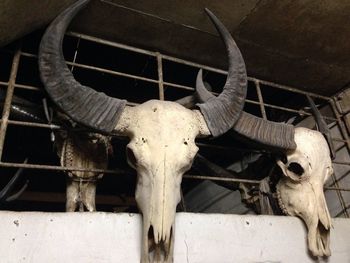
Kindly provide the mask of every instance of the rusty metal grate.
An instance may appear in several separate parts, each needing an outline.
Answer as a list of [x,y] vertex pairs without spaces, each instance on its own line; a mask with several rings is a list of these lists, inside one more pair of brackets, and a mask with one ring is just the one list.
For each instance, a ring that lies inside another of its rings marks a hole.
[[[198,68],[205,69],[207,81],[218,85],[212,89],[214,93],[218,92],[225,78],[226,71],[180,59],[159,53],[97,38],[73,32],[69,32],[66,37],[64,48],[68,64],[78,80],[87,81],[89,86],[103,91],[112,96],[116,96],[127,99],[130,105],[136,105],[149,99],[174,100],[191,94],[194,90],[193,85]],[[52,129],[63,129],[59,124],[52,124],[22,121],[11,119],[10,113],[12,98],[17,93],[23,96],[32,98],[37,104],[44,97],[37,70],[37,59],[36,50],[40,36],[40,32],[24,39],[22,47],[16,46],[6,47],[0,51],[0,69],[0,89],[6,89],[0,128],[0,165],[1,169],[21,167],[43,171],[64,171],[71,170],[103,172],[107,174],[125,175],[131,172],[122,168],[115,168],[108,170],[89,170],[73,167],[62,167],[52,162],[47,163],[41,162],[24,164],[6,157],[6,153],[10,145],[5,143],[9,132],[15,132],[18,127],[29,127],[34,130],[43,128],[48,135]],[[332,139],[337,146],[337,151],[344,151],[348,158],[350,149],[350,141],[341,116],[337,110],[334,99],[251,77],[249,77],[249,84],[245,110],[269,120],[280,121],[289,117],[297,116],[302,120],[311,115],[305,109],[306,103],[302,101],[306,94],[310,96],[322,107],[327,123],[340,133]],[[344,178],[350,178],[348,174],[350,166],[349,158],[334,160],[334,165],[341,168],[339,174],[335,174],[325,188],[326,192],[336,194],[341,207],[332,215],[349,217],[350,197],[350,184],[344,184]],[[258,180],[250,180],[201,176],[190,174],[186,174],[183,178],[195,180],[208,180],[243,182],[257,184]],[[109,79],[109,85],[122,82],[126,87],[113,87],[104,89],[96,83],[103,83],[102,77]],[[199,145],[213,150],[223,148],[229,150],[230,146],[211,144],[200,142]],[[122,54],[121,63],[112,61],[116,53]],[[135,60],[141,61],[140,66],[136,71],[132,65]],[[295,102],[285,107],[285,102],[282,98],[287,98]],[[50,143],[49,139],[45,138],[44,143]]]

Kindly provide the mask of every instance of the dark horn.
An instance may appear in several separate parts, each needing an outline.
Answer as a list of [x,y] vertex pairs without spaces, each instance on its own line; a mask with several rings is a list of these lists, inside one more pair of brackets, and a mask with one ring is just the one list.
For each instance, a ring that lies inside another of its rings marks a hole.
[[247,77],[245,64],[242,56],[235,42],[226,28],[210,10],[205,9],[208,15],[218,31],[226,46],[228,57],[228,75],[222,93],[217,97],[210,99],[204,103],[198,104],[197,105],[203,115],[209,129],[211,133],[214,137],[219,136],[231,129],[239,117],[243,108],[246,95],[247,83]]
[[[195,93],[195,94],[184,97],[175,101],[177,103],[189,109],[191,109],[195,108],[197,102],[203,102],[207,101],[206,99],[198,98],[197,93]],[[210,84],[206,82],[204,82],[205,88],[210,91],[212,90]],[[202,71],[201,69],[200,72]],[[210,94],[211,96],[211,93]]]
[[126,105],[127,101],[109,97],[103,93],[97,92],[89,87],[82,85],[76,81],[66,64],[63,56],[62,47],[63,38],[67,27],[72,19],[90,0],[79,0],[64,11],[50,24],[45,33],[40,44],[39,51],[39,67],[41,79],[48,94],[58,107],[71,118],[78,123],[103,133],[109,133],[113,131]]
[[[237,121],[232,128],[233,131],[247,139],[254,141],[269,148],[277,150],[291,150],[296,149],[296,144],[294,140],[294,126],[287,124],[270,121],[263,119],[242,111],[240,116]],[[207,90],[202,79],[202,75],[200,70],[197,76],[196,91],[197,98],[202,102],[204,102],[215,97],[214,95]]]
[[177,103],[185,107],[186,108],[191,109],[195,107],[195,103],[196,99],[194,95],[190,95],[185,97],[184,97],[175,101]]
[[334,159],[335,159],[336,156],[335,149],[331,135],[330,130],[319,110],[317,108],[314,102],[311,98],[310,96],[306,95],[308,101],[311,108],[312,112],[317,124],[317,126],[319,130],[324,136],[328,144],[330,150],[331,158]]

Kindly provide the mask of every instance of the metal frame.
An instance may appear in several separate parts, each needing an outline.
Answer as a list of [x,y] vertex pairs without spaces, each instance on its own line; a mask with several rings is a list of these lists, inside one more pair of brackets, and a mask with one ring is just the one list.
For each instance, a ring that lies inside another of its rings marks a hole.
[[[78,39],[74,56],[73,61],[67,61],[68,65],[72,66],[72,71],[76,67],[104,73],[108,74],[157,84],[159,89],[159,99],[164,101],[164,87],[167,86],[179,89],[194,91],[193,87],[164,81],[163,76],[163,61],[169,61],[197,68],[201,68],[211,72],[227,75],[227,72],[223,70],[162,54],[158,52],[154,52],[86,35],[73,32],[69,32],[67,35]],[[155,57],[157,64],[158,79],[153,79],[99,67],[77,63],[76,59],[78,52],[80,40],[84,40],[112,47],[126,50]],[[102,172],[108,174],[128,174],[128,171],[116,170],[84,169],[73,167],[65,167],[49,165],[2,162],[2,156],[4,149],[4,142],[8,125],[28,126],[37,128],[56,129],[62,129],[57,125],[53,125],[19,121],[9,119],[12,97],[15,89],[25,89],[35,91],[41,91],[38,87],[17,83],[16,78],[19,64],[21,57],[28,57],[37,59],[37,55],[22,51],[19,46],[14,53],[10,77],[8,82],[0,81],[0,87],[7,87],[7,92],[1,119],[0,132],[0,167],[21,167],[29,169],[57,170],[62,171],[87,171]],[[267,120],[266,108],[275,109],[295,113],[304,116],[312,115],[302,109],[297,110],[270,104],[264,102],[261,84],[269,87],[303,95],[308,95],[313,98],[321,99],[325,101],[330,105],[335,117],[325,117],[327,121],[334,122],[339,128],[342,134],[342,138],[333,138],[334,141],[344,143],[341,148],[345,146],[350,154],[350,141],[348,133],[342,120],[342,117],[337,110],[334,99],[316,94],[299,90],[298,89],[251,77],[247,79],[255,85],[258,101],[246,99],[246,103],[260,106],[261,116]],[[350,191],[350,188],[341,188],[338,183],[334,174],[332,178],[334,187],[324,187],[328,190],[336,191],[342,207],[342,213],[346,217],[350,217],[341,191]],[[259,184],[258,180],[250,180],[192,175],[186,174],[183,178],[202,180],[212,180],[250,183]],[[348,162],[333,162],[339,164],[350,165]],[[137,103],[129,102],[129,105],[137,105]],[[214,144],[209,147],[216,147]]]

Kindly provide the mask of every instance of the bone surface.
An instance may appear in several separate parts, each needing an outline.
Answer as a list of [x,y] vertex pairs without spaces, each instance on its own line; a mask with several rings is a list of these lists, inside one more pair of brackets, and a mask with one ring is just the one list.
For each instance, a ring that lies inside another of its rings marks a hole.
[[282,170],[284,175],[277,185],[278,202],[284,213],[293,216],[298,216],[304,221],[308,229],[308,247],[313,256],[331,256],[329,241],[330,237],[331,220],[327,206],[323,190],[323,186],[333,172],[329,149],[326,140],[320,132],[315,131],[304,128],[295,128],[295,141],[297,145],[297,149],[287,153],[287,159],[286,164],[280,160],[277,163]]
[[127,118],[121,117],[120,126],[116,129],[120,130],[126,127],[129,133],[130,142],[127,146],[128,163],[138,171],[137,183],[135,197],[143,216],[143,235],[142,262],[173,262],[173,250],[175,219],[176,206],[180,201],[180,186],[183,174],[191,167],[193,159],[198,150],[194,140],[201,132],[201,118],[195,111],[189,110],[174,102],[152,100],[133,108],[128,108]]
[[[74,167],[88,169],[107,169],[108,163],[108,156],[109,138],[99,134],[90,133],[86,134],[68,132],[55,133],[58,140],[58,154],[60,157],[60,161],[62,166]],[[81,171],[68,171],[66,194],[66,212],[73,212],[78,209],[83,212],[85,207],[89,212],[96,211],[95,199],[97,179],[101,178],[103,174],[93,172]]]

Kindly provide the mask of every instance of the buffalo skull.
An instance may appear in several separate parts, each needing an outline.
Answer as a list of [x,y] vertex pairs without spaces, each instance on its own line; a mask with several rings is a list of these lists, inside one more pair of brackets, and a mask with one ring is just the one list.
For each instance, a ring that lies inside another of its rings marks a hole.
[[300,217],[305,223],[308,229],[308,246],[313,256],[330,256],[329,239],[331,221],[325,198],[323,191],[323,185],[333,172],[329,148],[326,140],[320,132],[305,128],[299,127],[295,129],[295,139],[297,146],[295,150],[286,152],[286,160],[278,160],[278,164],[284,175],[280,180],[277,185],[278,202],[284,213],[288,215]]
[[[232,128],[233,134],[238,136],[249,142],[253,141],[270,150],[279,151],[278,156],[283,155],[285,160],[277,160],[277,163],[282,170],[284,177],[278,182],[277,187],[278,202],[280,206],[285,214],[299,217],[306,223],[308,230],[308,247],[313,256],[328,256],[331,254],[329,246],[329,240],[331,221],[324,195],[323,188],[324,184],[333,172],[331,158],[335,158],[335,153],[329,130],[324,120],[311,98],[307,97],[320,132],[300,127],[295,128],[292,125],[265,120],[249,114],[243,111],[240,117]],[[212,99],[213,95],[206,89],[200,72],[197,79],[196,93],[197,99],[202,102]]]
[[141,262],[173,262],[174,228],[176,207],[180,200],[180,187],[182,176],[191,166],[194,157],[198,149],[194,142],[197,136],[219,136],[231,129],[239,117],[243,108],[246,94],[247,78],[244,61],[238,48],[227,30],[221,23],[210,11],[206,10],[209,16],[216,27],[227,48],[229,64],[228,74],[226,82],[222,92],[219,96],[197,105],[200,110],[190,110],[175,102],[151,100],[134,107],[126,107],[126,101],[107,96],[81,84],[75,80],[65,63],[62,52],[63,35],[69,23],[74,16],[90,0],[79,0],[60,14],[50,25],[43,36],[39,50],[39,66],[41,79],[48,94],[60,109],[76,122],[104,134],[115,134],[126,135],[131,139],[127,147],[127,155],[129,164],[137,170],[136,200],[143,216],[143,228]]
[[330,256],[330,236],[331,220],[324,194],[323,187],[326,182],[333,173],[332,161],[335,157],[335,151],[328,126],[311,98],[307,96],[314,117],[320,132],[300,127],[295,128],[295,135],[296,149],[287,151],[284,157],[277,161],[278,166],[280,167],[284,176],[281,178],[276,187],[279,206],[285,214],[300,217],[306,224],[308,231],[307,243],[310,251],[313,256]]

